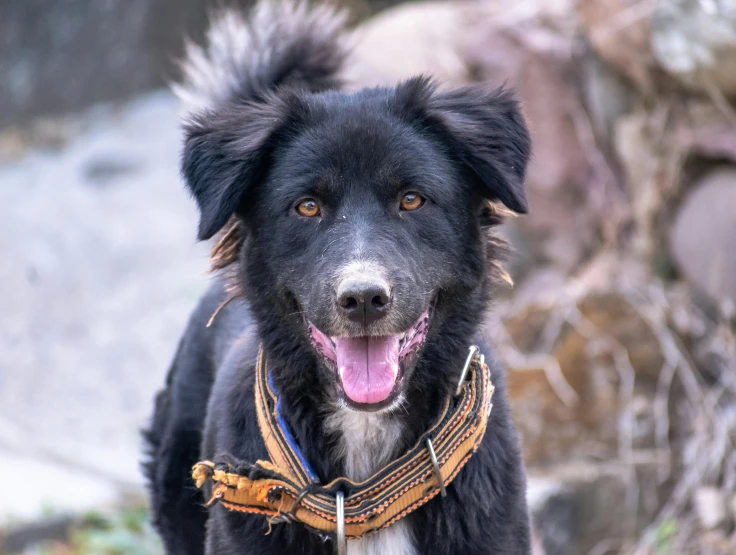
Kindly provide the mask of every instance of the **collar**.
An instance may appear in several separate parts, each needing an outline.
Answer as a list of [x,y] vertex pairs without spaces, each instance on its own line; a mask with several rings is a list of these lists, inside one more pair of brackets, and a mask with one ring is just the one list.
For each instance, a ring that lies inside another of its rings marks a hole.
[[269,460],[250,463],[227,461],[203,461],[194,465],[192,475],[199,488],[209,481],[213,486],[213,494],[209,504],[219,503],[229,510],[266,515],[271,523],[300,522],[324,538],[359,538],[389,526],[423,505],[440,493],[444,496],[446,488],[478,448],[485,433],[492,405],[491,401],[494,390],[489,369],[477,347],[471,347],[455,394],[446,400],[440,415],[409,451],[391,462],[363,482],[354,482],[342,476],[323,486],[306,461],[280,412],[279,397],[269,377],[267,361],[261,349],[256,366],[255,398],[260,431],[269,455]]

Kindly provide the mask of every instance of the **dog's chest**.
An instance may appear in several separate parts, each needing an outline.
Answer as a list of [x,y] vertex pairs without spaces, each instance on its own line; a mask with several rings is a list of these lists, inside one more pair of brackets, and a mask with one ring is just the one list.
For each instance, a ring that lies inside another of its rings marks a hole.
[[[328,419],[328,428],[339,434],[340,438],[339,449],[344,458],[347,477],[356,481],[365,480],[399,454],[395,451],[401,443],[402,424],[379,414],[355,412],[349,409],[340,409]],[[410,528],[405,520],[401,520],[387,528],[363,539],[348,541],[348,555],[416,555]]]

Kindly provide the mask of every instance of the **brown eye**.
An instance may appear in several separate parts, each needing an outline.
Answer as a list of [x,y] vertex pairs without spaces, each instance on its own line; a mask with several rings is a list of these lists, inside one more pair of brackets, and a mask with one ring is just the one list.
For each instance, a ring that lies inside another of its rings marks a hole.
[[301,215],[307,217],[314,217],[320,215],[320,209],[319,205],[316,200],[309,198],[311,199],[306,199],[300,202],[296,207],[297,212]]
[[400,205],[401,210],[407,211],[411,211],[416,210],[421,207],[425,203],[425,199],[417,193],[413,192],[409,192],[403,196],[401,200]]

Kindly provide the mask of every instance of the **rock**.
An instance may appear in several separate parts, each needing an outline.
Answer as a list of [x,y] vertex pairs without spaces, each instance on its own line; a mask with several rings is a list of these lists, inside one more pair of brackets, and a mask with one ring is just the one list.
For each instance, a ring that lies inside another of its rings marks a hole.
[[586,35],[599,55],[621,73],[629,78],[645,93],[653,92],[658,69],[661,68],[687,86],[701,91],[718,90],[728,96],[736,94],[736,5],[730,0],[671,0],[664,2],[643,2],[639,0],[595,0],[577,3],[578,13]]
[[110,185],[123,179],[129,179],[131,175],[141,170],[141,162],[134,158],[122,156],[120,153],[114,152],[100,154],[92,157],[86,164],[83,170],[85,180],[91,185],[95,187],[105,187]]
[[734,256],[736,241],[736,170],[729,168],[723,168],[710,173],[693,185],[693,192],[686,198],[675,217],[675,221],[670,233],[670,250],[678,266],[689,282],[707,294],[717,303],[736,302],[736,256]]
[[728,96],[736,95],[736,4],[731,0],[672,0],[665,2],[657,2],[651,19],[652,42],[653,51],[660,65],[684,84],[695,89],[707,91],[718,90]]
[[392,85],[405,78],[419,74],[429,74],[448,85],[459,85],[467,82],[469,77],[466,65],[460,56],[459,40],[462,35],[458,32],[463,23],[464,12],[449,2],[423,2],[386,10],[362,24],[356,31],[357,46],[353,53],[353,58],[346,66],[344,78],[349,86],[359,88],[363,86]]
[[76,522],[75,518],[67,515],[47,517],[32,523],[14,527],[0,538],[0,553],[29,553],[33,547],[43,543],[52,542],[59,542],[67,540]]
[[652,87],[652,72],[655,62],[650,43],[650,18],[655,3],[638,0],[588,0],[577,3],[578,13],[587,36],[598,54],[618,71],[629,78],[643,90],[648,92]]
[[721,490],[713,487],[701,487],[696,490],[693,498],[695,510],[701,524],[706,529],[711,530],[720,527],[726,523],[728,516],[725,496]]
[[652,516],[651,511],[641,507],[638,516],[627,501],[628,482],[630,469],[623,465],[581,463],[577,462],[553,467],[541,472],[531,472],[528,481],[527,499],[532,517],[534,531],[542,546],[546,555],[583,555],[589,553],[606,538],[621,537],[644,526]]
[[736,163],[736,126],[731,119],[724,117],[723,112],[709,103],[703,103],[689,102],[687,116],[678,120],[674,136],[680,149],[689,156],[718,161],[727,160]]

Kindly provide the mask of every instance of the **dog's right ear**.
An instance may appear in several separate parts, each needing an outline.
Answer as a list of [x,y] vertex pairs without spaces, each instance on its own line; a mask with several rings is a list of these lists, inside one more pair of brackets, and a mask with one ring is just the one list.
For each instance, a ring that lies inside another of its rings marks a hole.
[[289,95],[280,97],[272,96],[261,103],[235,103],[191,117],[185,127],[185,140],[181,167],[187,186],[197,202],[200,212],[198,235],[199,240],[209,239],[222,228],[246,196],[267,174],[273,149],[281,134],[297,120],[301,103],[296,96]]

